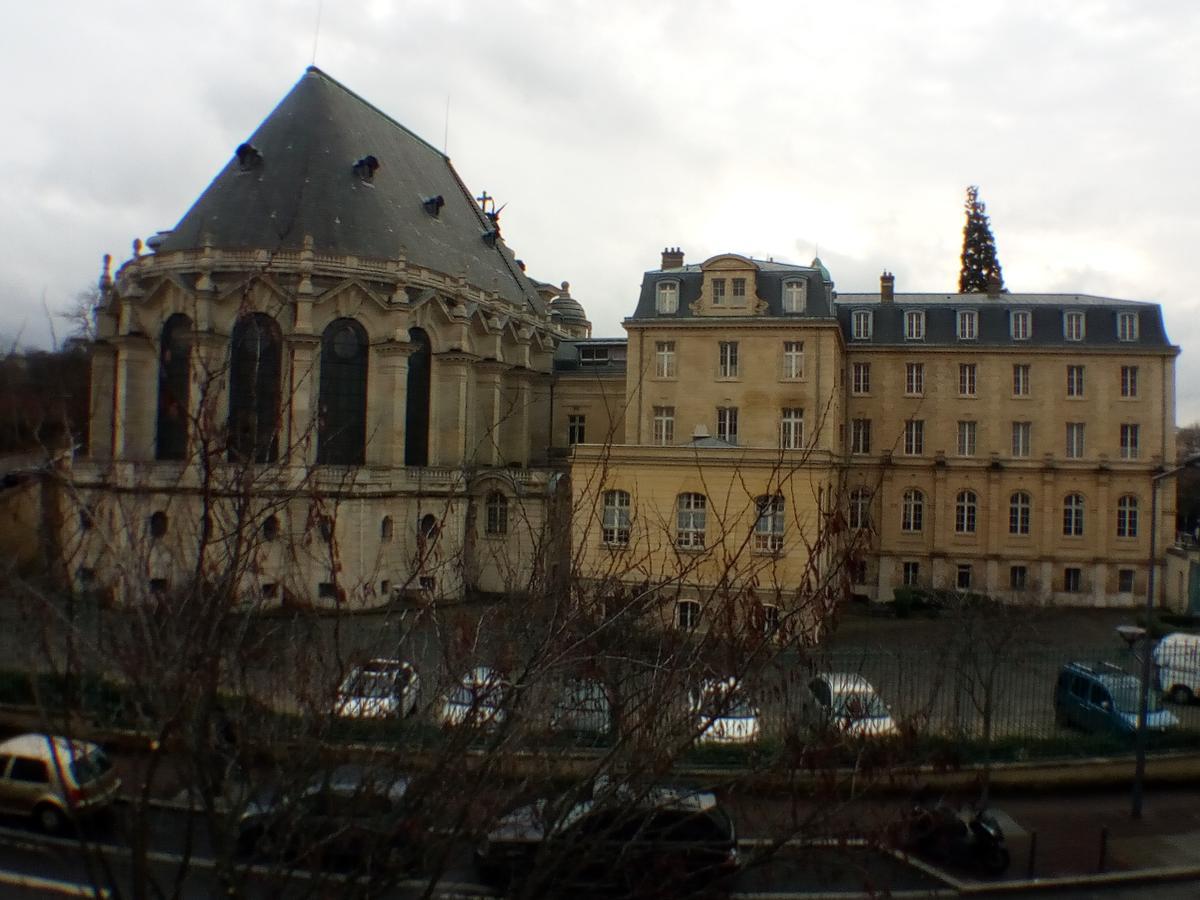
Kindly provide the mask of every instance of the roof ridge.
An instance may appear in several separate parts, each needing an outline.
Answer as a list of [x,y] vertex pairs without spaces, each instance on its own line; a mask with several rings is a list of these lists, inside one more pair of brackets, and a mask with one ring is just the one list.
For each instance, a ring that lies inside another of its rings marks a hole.
[[444,160],[449,161],[448,155],[436,147],[372,103],[315,65],[309,65],[305,71],[305,75],[316,75],[320,77],[366,107],[371,111],[387,121],[435,153]]

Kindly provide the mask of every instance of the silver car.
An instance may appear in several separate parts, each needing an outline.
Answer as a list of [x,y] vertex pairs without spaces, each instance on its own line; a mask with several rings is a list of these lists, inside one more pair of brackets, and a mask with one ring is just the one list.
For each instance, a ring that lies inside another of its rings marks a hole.
[[758,739],[760,732],[760,711],[746,696],[736,678],[717,679],[705,679],[691,694],[690,701],[699,743],[748,743]]
[[451,726],[496,727],[506,720],[505,698],[511,686],[502,673],[487,666],[480,666],[472,669],[465,674],[457,685],[448,692],[441,707],[439,718],[443,724]]
[[104,751],[94,743],[44,734],[23,734],[0,743],[0,812],[31,817],[42,830],[52,833],[62,830],[71,819],[111,806],[122,784]]
[[339,687],[334,707],[335,715],[350,718],[378,718],[410,715],[417,706],[420,683],[416,670],[410,663],[397,659],[373,659],[353,668]]
[[885,737],[897,734],[898,729],[889,709],[869,682],[857,673],[824,673],[813,678],[808,687],[824,715],[826,723],[852,737],[871,738]]

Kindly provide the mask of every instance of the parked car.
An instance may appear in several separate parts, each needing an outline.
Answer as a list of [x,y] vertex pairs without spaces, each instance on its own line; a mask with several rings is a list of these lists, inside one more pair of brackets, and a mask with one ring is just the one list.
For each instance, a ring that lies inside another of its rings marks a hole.
[[409,715],[416,709],[421,681],[413,664],[397,659],[372,659],[353,668],[339,687],[334,708],[335,715],[350,718],[377,718]]
[[485,666],[481,666],[468,671],[456,686],[448,692],[440,710],[440,719],[443,724],[454,726],[467,725],[478,727],[493,727],[504,723],[507,713],[504,705],[506,696],[511,687],[501,672]]
[[1162,638],[1153,650],[1153,660],[1157,668],[1158,682],[1164,695],[1173,702],[1181,704],[1191,703],[1200,693],[1200,634],[1174,633]]
[[242,856],[290,863],[302,860],[336,868],[402,869],[419,860],[425,831],[419,815],[404,803],[409,784],[408,777],[383,769],[347,764],[322,773],[293,791],[273,792],[250,801],[240,816],[237,847]]
[[612,726],[612,711],[610,699],[603,683],[594,679],[573,679],[565,684],[557,695],[550,720],[551,729],[557,731],[567,731],[601,735],[608,734]]
[[833,727],[853,737],[874,738],[897,734],[898,729],[889,709],[869,682],[857,673],[824,673],[816,676],[809,682],[809,689],[819,708],[825,725]]
[[[1136,731],[1140,691],[1140,679],[1109,663],[1072,662],[1062,666],[1056,682],[1054,700],[1056,718],[1059,724],[1075,726],[1085,731],[1101,733],[1132,734]],[[1178,726],[1178,719],[1163,707],[1158,692],[1148,691],[1146,726],[1148,730],[1163,731]]]
[[709,885],[737,869],[736,834],[733,823],[710,792],[657,787],[637,792],[624,787],[614,790],[597,788],[595,796],[566,806],[546,800],[520,808],[503,817],[477,847],[475,855],[478,872],[490,884],[501,886],[538,870],[546,888],[587,891],[614,890],[637,896],[665,896]]
[[60,832],[71,820],[109,808],[118,794],[121,784],[109,758],[99,746],[90,742],[43,734],[23,734],[0,743],[0,812],[31,817],[42,830],[51,833]]
[[748,699],[736,678],[705,679],[690,695],[690,706],[695,719],[695,727],[699,734],[698,741],[702,743],[747,743],[757,739],[760,732],[760,711]]

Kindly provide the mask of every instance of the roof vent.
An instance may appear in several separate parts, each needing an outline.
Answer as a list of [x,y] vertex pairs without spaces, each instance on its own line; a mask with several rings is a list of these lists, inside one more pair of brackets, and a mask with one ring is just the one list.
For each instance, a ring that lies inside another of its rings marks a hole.
[[442,195],[437,195],[430,197],[424,198],[422,204],[426,212],[432,216],[438,217],[441,209],[446,204]]
[[259,150],[249,143],[242,143],[236,149],[235,154],[241,171],[250,171],[260,166],[263,161],[263,157]]
[[372,155],[367,155],[356,162],[353,167],[353,173],[364,182],[370,183],[373,179],[375,172],[380,168],[380,164],[377,158]]
[[481,236],[484,243],[489,247],[494,247],[496,244],[498,236],[498,232],[495,230],[490,230],[483,232]]
[[706,424],[700,423],[695,426],[693,432],[693,439],[701,439],[710,437],[710,433]]
[[145,240],[145,246],[153,252],[157,252],[159,248],[166,239],[172,232],[169,230],[164,231],[160,230]]

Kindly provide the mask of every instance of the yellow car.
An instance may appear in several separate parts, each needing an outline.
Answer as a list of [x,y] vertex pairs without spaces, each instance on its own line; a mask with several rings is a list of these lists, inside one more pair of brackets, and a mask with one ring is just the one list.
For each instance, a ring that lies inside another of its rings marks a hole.
[[104,751],[97,744],[56,736],[30,733],[18,736],[0,743],[0,813],[30,816],[41,829],[50,833],[61,831],[70,821],[108,807],[117,796],[121,783]]

